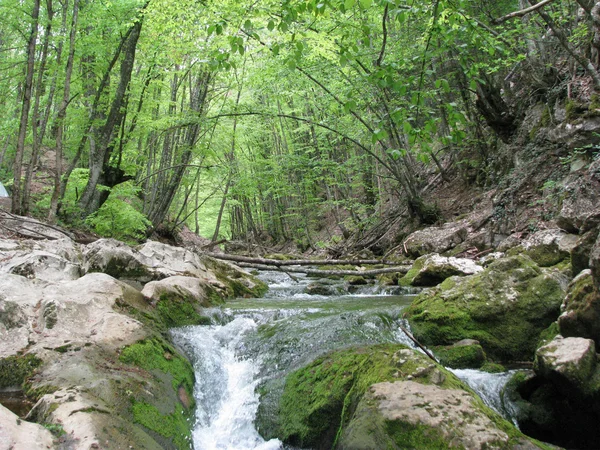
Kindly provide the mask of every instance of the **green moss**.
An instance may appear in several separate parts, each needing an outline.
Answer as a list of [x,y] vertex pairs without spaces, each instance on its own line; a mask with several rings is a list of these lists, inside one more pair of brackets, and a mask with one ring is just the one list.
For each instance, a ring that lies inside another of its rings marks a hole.
[[159,316],[167,327],[175,327],[191,325],[205,325],[211,323],[210,318],[201,315],[197,309],[199,306],[195,300],[191,298],[187,298],[176,295],[170,295],[162,294],[156,306]]
[[557,322],[552,322],[549,327],[544,330],[540,333],[539,340],[537,346],[538,348],[548,343],[554,339],[560,332],[559,327]]
[[191,437],[190,426],[188,420],[189,416],[179,404],[173,414],[161,414],[157,408],[147,403],[141,402],[137,402],[133,404],[132,410],[134,421],[168,439],[172,439],[173,444],[179,449],[191,449]]
[[364,285],[368,284],[367,280],[364,277],[360,276],[345,276],[344,279],[347,282],[351,285]]
[[440,431],[434,428],[421,425],[414,425],[399,420],[395,421],[386,421],[386,432],[391,436],[395,443],[403,448],[412,449],[445,450],[449,449],[449,444],[448,439],[444,437]]
[[42,364],[42,360],[33,354],[29,354],[24,356],[11,356],[6,358],[0,359],[0,389],[12,387],[22,387],[27,379],[32,375],[36,368]]
[[427,346],[450,345],[463,339],[474,339],[480,342],[488,357],[495,361],[525,360],[533,358],[540,333],[559,317],[564,291],[559,281],[551,274],[543,273],[530,258],[523,254],[495,261],[482,273],[466,278],[450,278],[437,287],[420,294],[406,311],[414,336]]
[[280,406],[280,431],[278,435],[286,442],[294,446],[326,448],[336,440],[345,424],[352,415],[359,401],[369,386],[376,383],[386,381],[395,381],[402,377],[412,376],[422,383],[431,383],[433,375],[443,373],[440,380],[442,387],[456,387],[461,383],[442,369],[436,369],[429,359],[408,349],[404,345],[388,344],[364,348],[348,349],[332,353],[316,360],[309,365],[288,375]]
[[492,373],[501,373],[506,372],[506,368],[503,365],[495,363],[489,362],[485,362],[480,368],[480,370],[485,372]]
[[173,388],[177,391],[180,386],[183,386],[190,397],[193,398],[194,374],[192,366],[186,359],[179,355],[173,347],[157,338],[153,338],[138,342],[123,349],[119,358],[122,363],[135,365],[149,371],[158,370],[171,375]]
[[411,268],[405,275],[405,276],[398,280],[398,285],[403,286],[408,286],[412,285],[414,279],[417,275],[422,269],[426,256],[423,256],[416,259]]
[[482,347],[479,345],[476,344],[472,345],[466,345],[442,347],[438,346],[433,349],[434,353],[438,358],[440,363],[446,367],[459,369],[460,368],[480,368],[485,363],[486,357]]

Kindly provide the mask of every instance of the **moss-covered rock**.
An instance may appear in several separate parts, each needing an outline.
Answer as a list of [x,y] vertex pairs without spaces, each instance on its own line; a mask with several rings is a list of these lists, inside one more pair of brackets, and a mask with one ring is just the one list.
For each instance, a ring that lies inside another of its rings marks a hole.
[[33,374],[34,370],[42,364],[42,360],[32,354],[28,354],[23,356],[11,356],[6,358],[0,359],[0,389],[13,388],[21,388],[27,378]]
[[520,253],[524,253],[530,257],[535,263],[542,267],[550,267],[570,258],[570,252],[575,247],[578,237],[575,235],[566,233],[557,229],[548,229],[536,232],[527,238],[521,245],[509,250],[508,254],[512,256]]
[[474,339],[479,341],[488,356],[494,361],[529,360],[533,359],[540,333],[557,319],[565,292],[561,275],[553,270],[543,271],[526,255],[518,255],[493,261],[483,273],[463,278],[453,277],[446,280],[440,285],[419,295],[405,312],[417,340],[429,346],[450,345],[463,339]]
[[156,337],[138,342],[123,349],[119,358],[121,362],[138,367],[153,374],[163,391],[167,392],[169,398],[153,395],[140,391],[130,393],[131,409],[134,421],[164,438],[177,449],[186,449],[190,447],[191,437],[190,422],[193,416],[194,406],[193,388],[195,380],[193,368],[190,363],[171,346],[160,338]]
[[441,256],[437,254],[432,254],[423,256],[417,259],[407,274],[400,280],[399,284],[403,286],[413,285],[414,286],[435,286],[451,276],[463,276],[475,274],[484,269],[471,260],[462,258],[449,257]]
[[[478,439],[488,444],[472,448],[511,448],[527,440],[518,430],[487,408],[452,374],[434,363],[425,356],[401,345],[390,344],[342,350],[327,355],[288,375],[280,406],[279,437],[292,446],[307,447],[319,449],[332,448],[348,449],[381,448],[448,448],[455,445],[456,436],[466,436],[470,439]],[[440,410],[441,414],[432,414],[430,407],[433,401],[447,406],[434,406],[433,411]],[[415,420],[420,416],[438,417],[431,422]],[[450,403],[457,405],[461,412],[451,412]],[[408,397],[416,399],[408,405],[403,403]],[[405,395],[398,395],[403,389],[407,391]]]
[[595,340],[596,345],[600,345],[600,295],[595,289],[590,269],[586,269],[579,274],[569,285],[566,297],[562,307],[563,312],[558,319],[558,327],[561,335],[565,337],[583,337]]
[[479,342],[471,340],[463,340],[451,346],[438,346],[433,348],[433,352],[438,358],[441,364],[447,367],[459,369],[462,368],[480,368],[486,361],[486,356],[484,351]]

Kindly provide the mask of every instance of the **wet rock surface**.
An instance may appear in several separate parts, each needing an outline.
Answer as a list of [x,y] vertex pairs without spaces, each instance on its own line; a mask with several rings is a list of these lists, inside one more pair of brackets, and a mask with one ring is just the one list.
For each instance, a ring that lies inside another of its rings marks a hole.
[[[265,285],[232,264],[205,263],[201,256],[189,251],[150,241],[138,250],[114,240],[100,240],[86,246],[74,242],[62,235],[60,239],[28,241],[0,239],[0,389],[22,389],[29,399],[37,402],[25,418],[0,408],[0,448],[188,448],[190,441],[190,426],[194,408],[193,400],[194,376],[191,364],[165,339],[167,327],[209,320],[201,315],[202,309],[244,291],[258,293]],[[53,430],[54,436],[44,428],[31,422],[43,423]]]

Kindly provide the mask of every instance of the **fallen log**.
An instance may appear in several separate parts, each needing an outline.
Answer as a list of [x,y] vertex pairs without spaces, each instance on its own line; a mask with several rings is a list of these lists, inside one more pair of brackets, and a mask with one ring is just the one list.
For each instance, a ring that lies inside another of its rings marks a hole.
[[376,275],[388,273],[398,273],[405,274],[412,267],[407,265],[380,269],[360,270],[325,270],[300,267],[285,267],[285,269],[278,266],[244,262],[238,262],[237,265],[244,268],[250,268],[258,270],[271,270],[294,273],[302,273],[310,275],[333,276],[355,276],[372,277]]
[[205,252],[204,254],[217,259],[232,261],[242,263],[248,263],[275,266],[287,266],[308,265],[312,266],[331,265],[393,265],[398,263],[395,262],[376,260],[304,260],[280,260],[263,258],[259,258],[236,255]]

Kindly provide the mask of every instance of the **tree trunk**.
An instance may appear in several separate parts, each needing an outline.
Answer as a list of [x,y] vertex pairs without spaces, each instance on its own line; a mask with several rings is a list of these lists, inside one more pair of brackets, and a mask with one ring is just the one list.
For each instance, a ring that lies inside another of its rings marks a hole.
[[27,49],[27,61],[25,81],[23,92],[23,98],[15,159],[13,169],[12,212],[21,216],[22,211],[21,204],[21,178],[22,166],[28,123],[32,92],[34,71],[36,42],[37,38],[40,6],[40,0],[34,0],[34,4],[32,14],[32,22]]
[[56,216],[60,194],[62,170],[63,146],[64,121],[70,95],[70,90],[71,80],[74,62],[75,44],[75,39],[77,31],[77,27],[79,7],[79,0],[74,0],[73,11],[69,41],[69,53],[67,59],[63,96],[61,103],[59,107],[55,123],[56,131],[56,143],[55,166],[54,186],[48,218],[49,222],[55,222]]
[[134,24],[123,46],[123,53],[120,70],[120,80],[107,117],[103,127],[95,131],[96,139],[96,149],[92,152],[90,147],[89,164],[89,180],[79,201],[80,206],[85,216],[97,211],[102,203],[102,194],[97,186],[106,182],[109,177],[109,160],[114,147],[113,141],[115,133],[123,119],[127,92],[133,70],[137,45],[141,31],[143,21],[140,16]]
[[[44,78],[48,53],[49,42],[51,37],[53,14],[53,9],[52,0],[46,0],[47,17],[42,48],[40,65],[39,65],[35,91],[35,99],[32,117],[32,128],[33,134],[32,151],[29,164],[26,171],[23,186],[21,204],[21,214],[27,215],[30,208],[30,197],[31,183],[34,170],[38,163],[41,144],[43,140],[46,126],[45,121],[42,121],[39,116],[40,104],[40,99],[44,90]],[[51,97],[48,101],[52,102]]]

